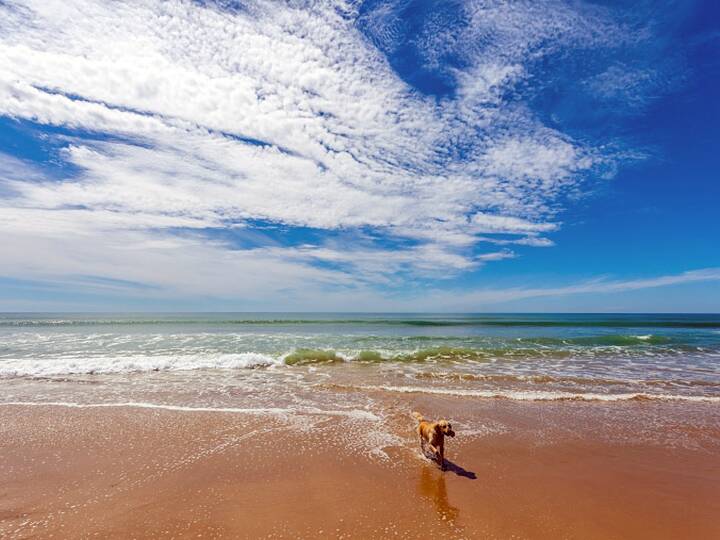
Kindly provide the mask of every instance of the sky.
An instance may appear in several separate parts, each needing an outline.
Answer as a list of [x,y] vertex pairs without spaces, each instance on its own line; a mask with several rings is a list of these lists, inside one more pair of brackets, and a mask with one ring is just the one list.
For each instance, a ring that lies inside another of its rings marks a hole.
[[441,311],[720,312],[720,5],[716,2],[450,1],[200,1],[0,0],[0,311]]

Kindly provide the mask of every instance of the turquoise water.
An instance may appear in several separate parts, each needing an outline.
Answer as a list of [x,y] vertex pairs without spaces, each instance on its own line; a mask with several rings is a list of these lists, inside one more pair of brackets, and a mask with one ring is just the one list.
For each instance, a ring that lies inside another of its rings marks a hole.
[[[418,314],[289,313],[19,314],[0,314],[0,377],[4,379],[116,375],[168,372],[225,374],[263,373],[266,378],[286,377],[289,372],[311,378],[312,370],[339,383],[352,375],[352,384],[413,390],[474,392],[478,395],[541,395],[545,392],[609,395],[646,394],[653,396],[720,397],[720,315],[644,314]],[[402,380],[388,380],[391,371]]]

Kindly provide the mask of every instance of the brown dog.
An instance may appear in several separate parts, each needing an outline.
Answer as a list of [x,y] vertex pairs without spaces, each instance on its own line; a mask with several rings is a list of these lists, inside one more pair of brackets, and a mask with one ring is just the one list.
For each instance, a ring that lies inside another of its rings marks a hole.
[[418,420],[417,432],[420,438],[421,451],[425,452],[425,445],[429,445],[430,449],[435,457],[442,470],[445,470],[444,449],[444,439],[446,435],[452,437],[456,436],[450,423],[446,420],[442,420],[435,422],[431,422],[424,419],[424,417],[417,412],[413,412],[413,416]]

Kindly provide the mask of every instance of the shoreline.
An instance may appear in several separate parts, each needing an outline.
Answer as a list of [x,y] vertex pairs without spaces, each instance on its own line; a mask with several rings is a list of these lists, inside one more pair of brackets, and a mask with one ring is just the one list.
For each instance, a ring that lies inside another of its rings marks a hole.
[[[386,396],[388,414],[381,425],[370,418],[350,418],[321,413],[287,418],[259,413],[156,409],[39,407],[16,405],[0,406],[0,450],[5,463],[0,469],[0,535],[4,538],[173,538],[421,538],[429,535],[440,538],[640,538],[713,537],[720,534],[720,427],[717,408],[711,404],[663,403],[516,403],[427,395]],[[444,473],[420,455],[407,413],[413,408],[454,418],[458,436],[448,442],[449,471]],[[373,448],[374,432],[388,431],[394,438],[380,437]],[[466,418],[474,418],[482,429],[469,429]]]

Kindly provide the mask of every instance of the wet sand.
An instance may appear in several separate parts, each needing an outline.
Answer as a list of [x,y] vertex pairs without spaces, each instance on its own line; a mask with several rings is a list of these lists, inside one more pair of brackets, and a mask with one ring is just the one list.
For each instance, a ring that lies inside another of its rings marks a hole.
[[[0,409],[0,535],[3,539],[36,538],[641,538],[720,538],[720,429],[716,405],[636,403],[618,404],[519,404],[501,400],[468,401],[409,396],[388,401],[389,417],[384,427],[396,434],[399,442],[374,453],[363,430],[372,425],[319,415],[289,422],[272,416],[130,408],[86,409],[3,405]],[[456,423],[457,437],[448,443],[449,470],[444,473],[420,455],[407,411],[412,408],[475,419],[483,430],[463,430],[463,422]]]

